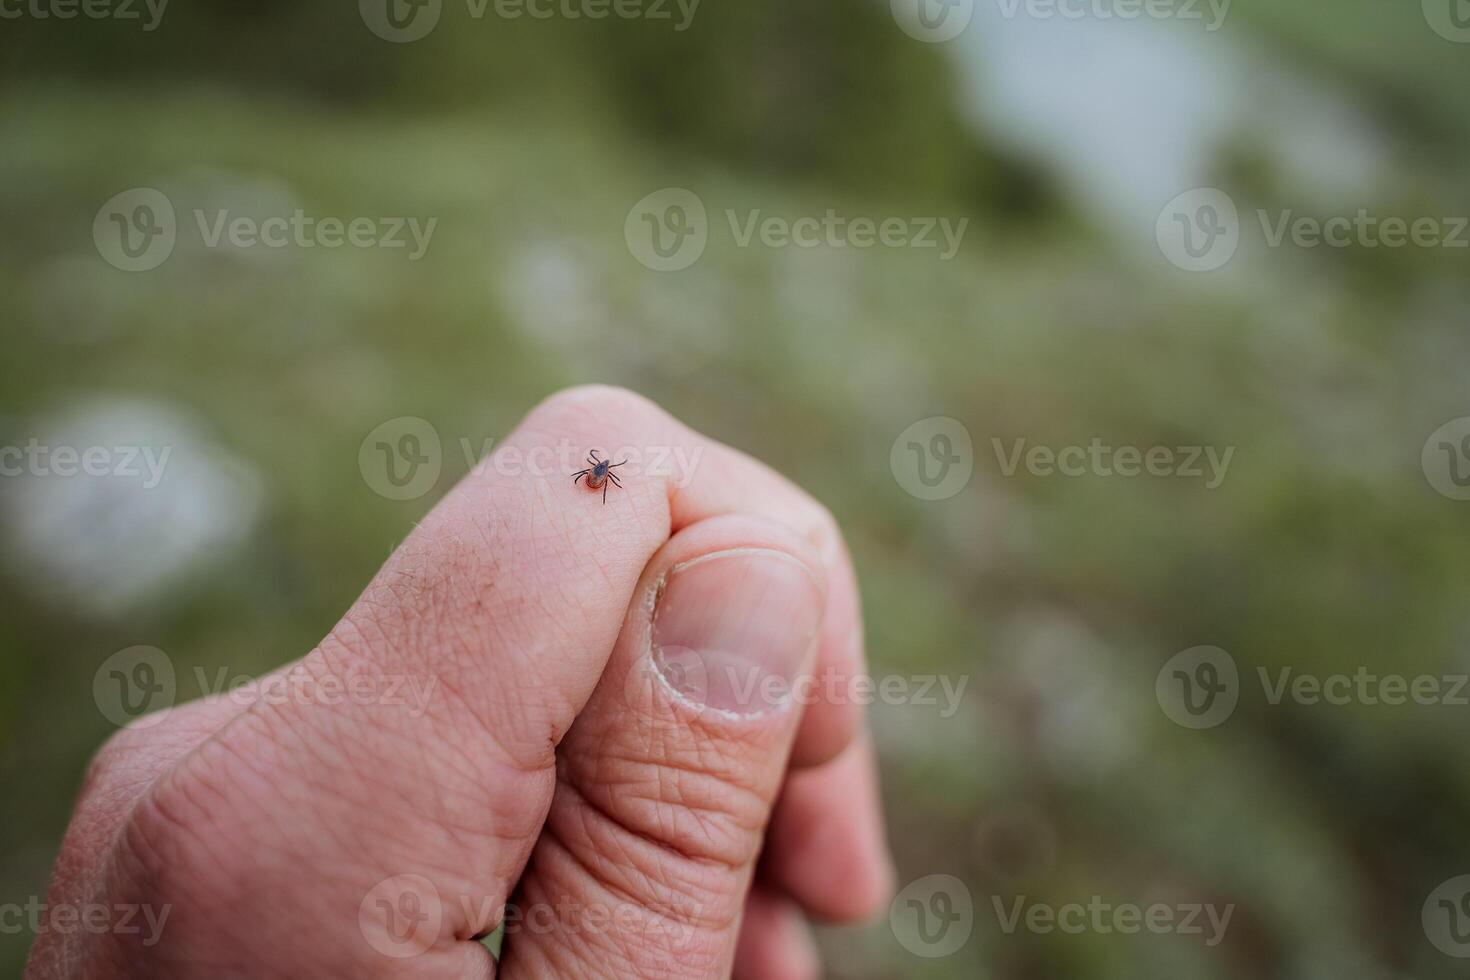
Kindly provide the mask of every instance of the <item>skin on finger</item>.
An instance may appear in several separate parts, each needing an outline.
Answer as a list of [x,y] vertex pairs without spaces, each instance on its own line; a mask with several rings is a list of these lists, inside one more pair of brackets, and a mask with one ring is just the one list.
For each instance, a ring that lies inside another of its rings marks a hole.
[[[163,774],[248,707],[253,689],[231,695],[215,695],[148,714],[115,733],[95,756],[81,785],[72,820],[54,865],[48,903],[54,907],[95,905],[105,893],[108,854],[138,799]],[[67,965],[83,956],[71,944],[86,937],[43,930],[37,937],[28,959],[26,976],[69,976],[76,972]]]
[[[359,906],[379,883],[405,873],[428,878],[443,901],[443,920],[414,965],[426,974],[463,968],[463,942],[493,925],[537,835],[553,793],[555,750],[601,673],[639,573],[674,528],[726,509],[764,511],[819,547],[823,563],[846,560],[827,513],[764,466],[697,436],[642,398],[615,389],[588,388],[560,394],[537,408],[494,456],[451,493],[399,549],[332,634],[291,672],[313,684],[314,696],[253,704],[195,747],[132,803],[102,889],[108,894],[180,896],[166,946],[126,952],[141,965],[193,962],[225,971],[251,964],[254,976],[299,975],[316,967],[370,974],[386,965],[364,936]],[[607,500],[570,483],[576,460],[560,465],[561,449],[679,448],[697,462],[688,481],[624,470],[623,488]],[[843,706],[822,723],[820,703],[807,712],[803,733],[817,715],[818,759],[851,734]],[[849,662],[860,649],[855,622],[835,632],[829,619],[820,644],[824,661]],[[404,682],[422,685],[420,700],[401,701]],[[222,915],[220,909],[252,907],[253,916]],[[306,875],[311,888],[282,888]]]
[[[506,978],[603,976],[700,978],[727,976],[733,961],[742,909],[770,811],[781,785],[800,710],[778,677],[794,677],[812,661],[825,594],[820,559],[808,541],[779,523],[729,515],[699,522],[676,534],[649,565],[630,604],[626,623],[601,682],[561,747],[555,800],[515,900],[523,909],[565,909],[540,928],[507,935],[501,974]],[[618,924],[612,929],[590,928],[593,918]]]
[[[828,684],[844,691],[849,680],[866,672],[858,587],[849,552],[829,512],[789,480],[739,451],[711,442],[689,475],[687,484],[672,499],[672,525],[674,532],[696,521],[724,514],[755,514],[787,525],[810,540],[820,554],[828,584],[828,596],[814,672],[820,692]],[[862,707],[851,700],[819,698],[806,705],[790,763],[796,767],[819,765],[840,753],[862,727]]]
[[781,893],[757,883],[748,896],[734,964],[733,980],[818,980],[822,974],[820,957],[809,927],[797,905]]
[[884,911],[892,897],[895,875],[883,828],[875,758],[871,740],[865,733],[837,758],[821,767],[791,772],[777,804],[760,869],[762,878],[791,896],[813,917],[833,923],[863,922]]

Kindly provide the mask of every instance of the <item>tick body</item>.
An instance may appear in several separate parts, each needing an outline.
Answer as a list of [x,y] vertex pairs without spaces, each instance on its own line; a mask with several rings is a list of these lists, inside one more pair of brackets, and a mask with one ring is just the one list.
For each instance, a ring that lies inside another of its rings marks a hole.
[[613,463],[609,460],[600,459],[596,450],[591,450],[587,460],[593,466],[579,471],[574,475],[574,485],[585,477],[586,486],[594,490],[601,488],[603,493],[603,503],[605,504],[608,484],[622,486],[616,474],[612,472],[615,467],[625,465],[627,460],[617,463]]

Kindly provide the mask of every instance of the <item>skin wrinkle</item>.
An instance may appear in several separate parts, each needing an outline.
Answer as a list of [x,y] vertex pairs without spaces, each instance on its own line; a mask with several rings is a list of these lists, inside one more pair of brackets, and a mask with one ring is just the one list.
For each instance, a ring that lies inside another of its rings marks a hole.
[[[323,798],[320,788],[331,785],[315,777],[316,766],[302,764],[292,754],[282,756],[282,764],[290,765],[291,770],[300,777],[300,785],[295,785],[298,804],[308,805]],[[353,835],[350,831],[358,829],[353,823],[329,824],[326,828],[345,852],[355,847],[365,838],[381,842],[383,834],[381,827],[374,826]],[[237,753],[233,742],[222,742],[211,750],[236,755],[241,764],[250,766],[250,755]],[[348,807],[348,821],[352,815],[373,813],[366,805],[380,798],[359,798],[359,807]],[[319,739],[307,738],[300,741],[305,751],[319,754]],[[286,779],[278,789],[284,789],[295,784]],[[208,771],[222,771],[218,764],[212,764]],[[253,821],[244,821],[246,827],[257,826]],[[277,773],[258,773],[265,777],[274,777]],[[359,783],[367,789],[372,782]],[[239,771],[229,767],[222,767],[226,771]],[[269,814],[261,813],[262,817],[269,821]],[[334,786],[340,799],[341,788]],[[274,736],[267,736],[272,742]]]
[[[541,768],[547,763],[538,755],[528,759],[512,751],[496,733],[500,728],[496,718],[486,717],[477,701],[460,693],[460,686],[457,682],[461,673],[458,662],[476,659],[466,654],[465,650],[482,646],[482,642],[460,639],[456,643],[448,644],[448,648],[458,653],[437,658],[438,663],[423,661],[424,675],[439,678],[433,693],[435,698],[455,701],[462,707],[464,716],[474,721],[482,737],[495,748],[506,764],[523,771]],[[445,644],[430,642],[429,649],[444,649]],[[416,649],[415,644],[409,643],[399,649]],[[502,699],[490,699],[487,703],[492,705],[500,703]],[[439,640],[443,639],[444,631],[441,627]]]
[[[650,821],[630,821],[625,813],[618,813],[621,796],[598,782],[590,785],[600,791],[594,794],[581,788],[580,781],[566,776],[559,770],[557,787],[559,793],[566,795],[571,805],[582,807],[600,816],[609,828],[621,830],[630,840],[645,843],[657,853],[673,855],[696,866],[719,872],[738,871],[754,858],[754,850],[730,849],[724,852],[713,846],[701,850],[693,849],[679,839],[690,835],[660,835],[657,830],[669,824],[656,818]],[[672,809],[669,804],[654,807],[656,814],[668,814]],[[630,783],[620,780],[617,785],[626,788]]]
[[[609,812],[615,807],[620,822],[638,832],[662,841],[673,842],[676,849],[689,856],[697,853],[689,842],[703,840],[704,846],[697,852],[705,858],[717,858],[720,863],[735,866],[748,860],[745,850],[732,846],[758,827],[750,826],[736,814],[728,812],[718,803],[707,805],[690,804],[681,799],[685,794],[678,786],[678,776],[672,771],[655,767],[649,777],[640,781],[621,777],[606,787],[607,802],[597,797],[602,794],[590,791],[582,795]],[[639,794],[636,789],[653,786],[653,795]],[[698,828],[697,833],[689,827],[690,822]],[[615,794],[614,789],[624,790],[625,794]]]
[[[567,544],[570,538],[570,530],[558,522],[551,525],[560,528],[561,533],[554,536],[537,536],[533,541],[542,538],[556,541],[555,555],[563,556],[562,561],[567,562],[572,560],[572,550]],[[456,637],[451,647],[461,651],[468,649],[475,650],[484,647],[477,635],[473,637],[463,635]],[[568,595],[567,600],[561,611],[562,617],[567,616],[566,609],[577,610],[583,604],[572,596]],[[565,629],[565,640],[568,646],[586,637],[579,637],[575,630],[569,628]],[[613,584],[611,574],[595,561],[592,565],[601,575],[610,588]],[[552,745],[558,740],[559,732],[555,732],[548,740]],[[548,622],[557,623],[560,617],[548,616]],[[549,610],[550,603],[541,598],[541,605]],[[561,705],[553,705],[554,709],[564,707],[568,705],[564,700]],[[578,558],[581,567],[585,567],[587,563],[582,558]],[[518,645],[508,644],[509,649],[515,650],[519,649]],[[535,750],[544,751],[544,746],[537,745]],[[538,562],[532,561],[532,567],[539,567]],[[483,589],[479,594],[484,595]],[[475,600],[479,602],[479,595]]]
[[200,828],[178,810],[182,803],[171,800],[166,793],[157,792],[157,784],[154,790],[138,801],[125,825],[120,845],[115,854],[117,863],[134,864],[133,875],[142,879],[137,883],[145,902],[173,902],[181,898],[181,888],[172,885],[173,878],[189,881],[188,875],[181,873],[183,852]]
[[[558,819],[548,821],[543,838],[549,850],[537,860],[554,861],[558,855],[597,889],[646,914],[696,932],[717,933],[733,924],[731,914],[702,915],[701,910],[718,911],[723,899],[728,899],[725,875],[743,876],[747,871],[685,855],[659,841],[629,830],[567,785],[558,784],[558,800],[566,801],[552,807]],[[576,827],[588,847],[578,846],[565,832],[564,821]],[[622,883],[613,869],[637,876],[637,882]],[[627,860],[609,861],[612,854],[622,854]]]
[[[331,723],[328,734],[322,738],[311,737],[304,740],[309,750],[320,758],[320,745],[331,743],[344,736],[336,728],[340,725],[358,725],[357,735],[349,731],[346,736],[350,739],[360,736],[377,736],[381,741],[381,734],[365,712],[360,717],[351,712],[342,712],[327,716]],[[350,754],[344,760],[330,760],[320,768],[326,779],[333,779],[329,774],[334,767],[344,763],[358,771],[363,778],[358,785],[365,790],[375,787],[377,783],[371,774],[362,769],[362,764],[352,765],[358,759]],[[424,800],[418,796],[408,796],[405,788],[393,787],[395,796],[402,801],[406,812],[422,811]],[[496,833],[488,828],[476,828],[470,832],[476,840],[482,841],[488,836],[500,839],[516,839],[517,835],[505,832]],[[445,795],[450,791],[441,779],[427,799],[447,810]],[[309,765],[302,774],[303,780],[307,786],[330,787],[331,783],[313,778],[314,768]],[[368,798],[360,798],[354,801],[360,808],[382,803],[380,793]],[[486,779],[486,773],[479,773],[477,779],[471,779],[471,785],[495,785],[495,781]],[[549,804],[550,790],[549,784],[542,792]],[[520,829],[520,834],[528,833],[535,828],[525,827]],[[456,725],[448,725],[448,731],[462,730]],[[458,694],[451,686],[447,693],[452,697]],[[461,703],[464,713],[470,713],[468,705]],[[349,808],[348,813],[357,813],[358,808]],[[546,782],[550,784],[551,776],[548,770]],[[474,808],[467,808],[466,812],[475,812]],[[495,794],[489,794],[491,800],[495,800]],[[456,754],[444,753],[451,758]],[[526,774],[517,769],[511,771]]]
[[[624,804],[648,804],[635,810],[645,819],[650,808],[657,815],[686,812],[692,817],[725,818],[734,828],[722,834],[709,834],[710,839],[738,839],[760,829],[764,824],[767,792],[761,788],[740,785],[695,764],[649,761],[609,754],[598,760],[594,771],[577,775],[576,763],[569,763],[567,779],[575,785],[590,787],[580,794],[585,797],[592,791],[609,797],[609,805],[621,811]],[[630,813],[620,813],[620,822],[626,825],[636,822]],[[639,788],[652,786],[656,791],[651,796],[638,793]],[[720,862],[731,865],[745,862],[727,856]],[[743,814],[760,814],[759,819],[746,819]],[[614,747],[610,745],[604,750],[611,753]]]
[[598,976],[605,973],[617,976],[633,976],[631,962],[620,944],[609,944],[600,937],[594,938],[607,952],[589,947],[573,950],[569,944],[535,944],[510,946],[509,941],[505,950],[517,949],[519,973],[535,977],[571,977]]
[[[450,812],[450,802],[454,796],[463,796],[461,811],[467,813],[479,812],[487,797],[493,805],[497,797],[495,793],[486,793],[483,788],[530,777],[533,784],[544,772],[496,764],[492,758],[484,757],[478,768],[471,764],[459,770],[459,788],[445,779],[445,771],[436,767],[434,771],[435,781],[428,793],[420,785],[415,795],[409,796],[409,787],[389,787],[402,803],[404,812],[422,812],[426,800],[447,817]],[[348,754],[338,765],[345,763],[356,769],[361,778],[355,785],[363,790],[364,796],[348,801],[356,805],[349,812],[381,803],[382,786],[376,769],[368,770],[366,766],[381,766],[381,756],[377,754],[357,755]],[[395,749],[401,744],[397,738],[385,738],[382,729],[367,716],[355,717],[351,712],[332,719],[333,724],[356,724],[362,740],[376,739]],[[333,761],[318,767],[307,766],[301,774],[304,781],[320,790],[334,786]],[[463,752],[448,751],[435,754],[440,760],[457,759],[464,763],[472,762]],[[321,739],[306,739],[307,751],[317,751],[316,747],[332,740],[329,736]],[[461,724],[446,724],[447,731],[463,731]],[[414,772],[414,759],[400,771]],[[504,837],[479,830],[475,835]],[[319,781],[313,774],[318,771],[324,774]],[[464,706],[464,713],[469,714],[468,706]],[[443,744],[454,745],[453,739]],[[546,791],[549,800],[549,785]]]
[[[244,866],[248,873],[243,875],[229,873],[229,868],[234,867],[231,862],[217,858],[206,863],[217,873],[212,876],[198,876],[191,879],[185,874],[185,880],[192,880],[197,884],[203,883],[208,893],[206,907],[221,904],[220,899],[241,891],[248,892],[247,882],[256,868],[265,868],[266,864],[260,858],[260,852],[266,845],[265,840],[255,840],[250,845],[240,846],[237,835],[212,835],[222,839],[234,842],[226,851],[232,858],[247,854],[251,859]],[[181,815],[172,814],[165,808],[160,808],[160,813],[171,819],[176,832],[186,836],[196,824]],[[289,865],[301,856],[282,851],[275,851]],[[209,804],[197,804],[201,811],[209,811]],[[381,835],[374,835],[379,845],[386,839]],[[244,827],[254,826],[254,821],[244,820]],[[171,837],[172,843],[184,843],[176,837]],[[164,893],[179,893],[174,889],[169,889]],[[218,892],[225,885],[225,896]],[[222,745],[223,752],[229,750]],[[177,864],[171,860],[168,864]],[[204,840],[196,838],[200,843]]]
[[[763,751],[772,747],[767,732],[768,716],[728,718],[722,715],[710,715],[688,720],[678,719],[651,731],[648,740],[638,742],[638,753],[649,763],[694,774],[708,774],[718,778],[724,786],[760,797],[767,793],[772,776],[765,773],[750,773],[743,761],[753,751]],[[591,740],[610,746],[628,741],[625,733],[604,725]],[[687,740],[677,737],[687,730],[691,733],[682,750],[679,743]],[[643,762],[643,758],[631,756],[624,761]],[[696,754],[692,761],[688,757],[689,752]],[[732,730],[740,725],[742,730]]]

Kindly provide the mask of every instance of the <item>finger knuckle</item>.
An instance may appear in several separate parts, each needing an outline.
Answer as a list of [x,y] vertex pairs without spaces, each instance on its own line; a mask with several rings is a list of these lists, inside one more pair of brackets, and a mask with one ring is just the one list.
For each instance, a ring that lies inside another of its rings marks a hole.
[[113,784],[120,775],[132,768],[132,761],[151,744],[151,736],[147,731],[158,721],[158,712],[141,716],[111,734],[97,750],[89,762],[84,776],[80,797],[84,800],[90,799],[103,789]]
[[740,871],[754,859],[768,808],[766,787],[751,784],[744,759],[745,750],[713,740],[688,757],[664,756],[657,759],[641,758],[638,753],[609,751],[594,763],[593,770],[573,774],[582,795],[596,815],[607,819],[589,825],[592,830],[636,837],[655,846],[649,851],[661,858],[672,854],[711,871]]
[[662,409],[643,395],[622,387],[603,384],[585,384],[564,389],[551,395],[533,410],[532,416],[574,423],[592,420],[602,424],[611,423],[627,426],[659,421],[666,416]]

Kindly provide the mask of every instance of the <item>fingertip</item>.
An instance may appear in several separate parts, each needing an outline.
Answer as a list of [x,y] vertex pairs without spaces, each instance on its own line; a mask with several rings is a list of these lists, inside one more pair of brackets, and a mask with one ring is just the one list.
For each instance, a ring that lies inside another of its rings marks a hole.
[[820,955],[810,929],[797,905],[788,898],[757,884],[748,896],[734,963],[732,980],[818,980],[822,974]]
[[833,923],[857,923],[871,920],[889,906],[897,878],[885,838],[871,738],[864,734],[836,759],[821,767],[791,773],[774,813],[767,841],[763,870],[769,879],[783,887],[811,916]]

